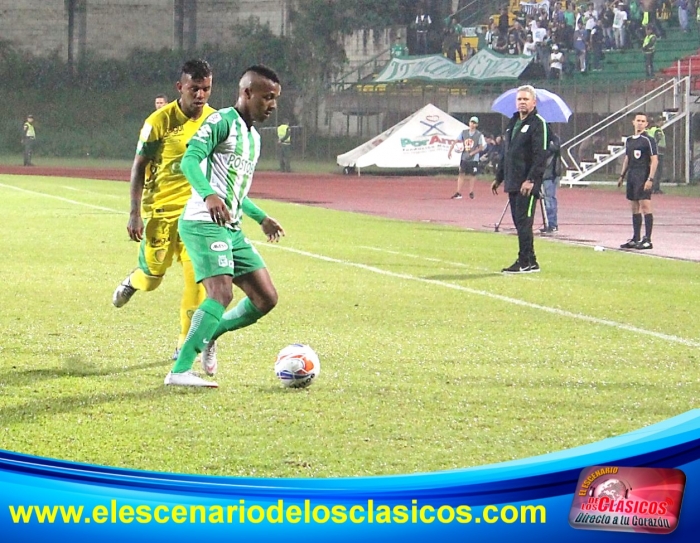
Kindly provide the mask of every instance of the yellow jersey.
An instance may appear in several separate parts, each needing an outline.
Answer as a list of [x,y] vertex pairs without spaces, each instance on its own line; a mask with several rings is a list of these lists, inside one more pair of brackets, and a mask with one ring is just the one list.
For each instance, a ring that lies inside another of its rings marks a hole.
[[136,154],[150,159],[146,174],[142,202],[142,212],[145,217],[170,217],[180,215],[191,194],[191,186],[181,171],[180,163],[189,141],[209,115],[216,110],[205,104],[201,117],[195,120],[188,118],[181,110],[176,100],[153,112],[145,121],[140,133]]

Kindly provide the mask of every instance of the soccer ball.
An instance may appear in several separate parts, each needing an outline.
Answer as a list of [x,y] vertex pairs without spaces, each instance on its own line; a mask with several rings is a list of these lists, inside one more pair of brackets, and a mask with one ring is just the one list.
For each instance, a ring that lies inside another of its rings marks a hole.
[[293,344],[286,347],[280,351],[275,362],[275,373],[285,388],[304,388],[310,386],[320,373],[320,362],[318,356],[312,348],[306,345],[300,344]]

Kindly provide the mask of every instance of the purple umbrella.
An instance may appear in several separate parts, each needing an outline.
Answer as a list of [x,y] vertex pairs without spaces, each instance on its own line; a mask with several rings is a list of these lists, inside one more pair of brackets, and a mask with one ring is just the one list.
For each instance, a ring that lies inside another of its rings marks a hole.
[[[536,107],[538,112],[547,122],[556,123],[566,123],[571,115],[572,111],[562,98],[556,94],[544,89],[535,88],[537,100]],[[516,102],[517,88],[505,92],[495,99],[492,105],[492,110],[510,118],[517,111]]]

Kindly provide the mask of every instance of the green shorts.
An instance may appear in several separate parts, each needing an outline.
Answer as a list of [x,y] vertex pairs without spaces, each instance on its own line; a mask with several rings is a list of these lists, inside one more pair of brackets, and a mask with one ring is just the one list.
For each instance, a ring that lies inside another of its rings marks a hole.
[[195,272],[195,278],[198,283],[207,278],[222,275],[231,275],[235,277],[247,274],[266,267],[264,262],[257,250],[245,236],[241,230],[232,230],[213,223],[198,221],[179,220],[179,233],[186,247]]

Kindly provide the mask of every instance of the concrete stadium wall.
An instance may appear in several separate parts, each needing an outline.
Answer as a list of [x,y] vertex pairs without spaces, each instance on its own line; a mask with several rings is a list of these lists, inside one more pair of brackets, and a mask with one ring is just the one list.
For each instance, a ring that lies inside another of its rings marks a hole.
[[[135,48],[150,50],[171,49],[175,47],[175,0],[85,0],[85,48],[87,52],[107,58],[122,58]],[[0,0],[0,40],[9,42],[12,46],[37,56],[48,56],[57,52],[60,58],[68,59],[68,18],[64,0]],[[235,41],[232,26],[253,16],[258,17],[263,24],[268,23],[272,31],[278,34],[286,34],[288,30],[288,0],[196,0],[196,15],[193,22],[196,38],[196,45],[218,43],[225,46]],[[193,0],[189,0],[187,9],[190,13]]]
[[66,58],[67,53],[67,21],[64,0],[0,0],[0,40],[5,41],[18,48],[38,56],[46,56],[57,51],[60,57]]

